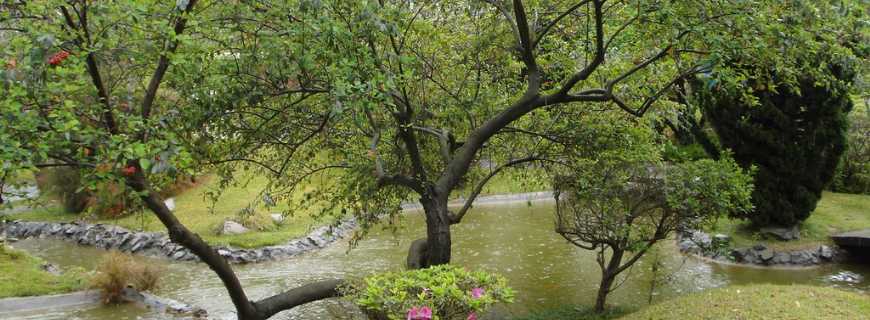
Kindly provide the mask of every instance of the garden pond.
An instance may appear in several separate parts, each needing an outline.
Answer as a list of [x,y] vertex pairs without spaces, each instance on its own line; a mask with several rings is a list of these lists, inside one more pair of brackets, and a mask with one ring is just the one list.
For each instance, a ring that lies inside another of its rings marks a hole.
[[[594,253],[574,247],[553,231],[552,202],[536,202],[518,204],[477,206],[460,224],[453,227],[453,263],[473,269],[482,269],[503,274],[516,293],[515,303],[500,308],[499,314],[520,315],[537,310],[564,305],[593,305],[600,274]],[[641,307],[647,304],[651,295],[654,302],[683,294],[721,286],[757,283],[824,285],[870,293],[870,268],[858,265],[834,264],[802,269],[771,269],[717,264],[679,254],[672,241],[667,241],[628,271],[630,277],[608,299],[609,304],[630,307]],[[312,281],[333,278],[357,279],[372,273],[402,269],[410,242],[425,234],[424,218],[418,211],[409,211],[403,218],[398,230],[374,230],[354,248],[349,248],[346,242],[339,242],[321,250],[286,259],[256,264],[234,266],[251,299],[261,298]],[[138,257],[143,260],[162,265],[165,270],[161,288],[155,294],[205,308],[211,319],[234,319],[233,307],[219,280],[204,264],[173,262],[163,259]],[[106,251],[55,240],[23,240],[13,245],[60,267],[79,266],[92,270]],[[15,319],[163,319],[168,316],[131,306],[93,306],[0,316]],[[353,319],[346,306],[337,301],[321,301],[278,314],[275,319]],[[656,260],[660,262],[659,279],[665,280],[651,293],[652,266]]]

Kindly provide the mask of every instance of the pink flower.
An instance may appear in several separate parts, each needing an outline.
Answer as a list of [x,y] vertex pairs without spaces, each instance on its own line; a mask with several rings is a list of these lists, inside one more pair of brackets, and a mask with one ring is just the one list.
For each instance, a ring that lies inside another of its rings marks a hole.
[[422,320],[431,320],[432,318],[432,310],[428,307],[425,306],[420,309],[421,319]]
[[428,307],[425,306],[420,308],[416,307],[412,307],[408,312],[407,316],[407,320],[432,320],[432,310]]
[[482,288],[473,288],[471,291],[471,295],[474,299],[478,299],[482,297],[484,294],[484,289]]
[[419,316],[419,310],[417,307],[413,307],[408,311],[407,316],[407,320],[414,320],[418,318]]
[[471,312],[468,316],[466,320],[477,320],[477,317],[475,313],[473,312]]

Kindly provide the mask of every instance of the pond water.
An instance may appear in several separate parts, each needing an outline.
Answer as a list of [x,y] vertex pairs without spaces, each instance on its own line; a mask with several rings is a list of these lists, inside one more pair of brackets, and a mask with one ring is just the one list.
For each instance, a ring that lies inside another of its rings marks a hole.
[[[479,268],[503,274],[516,292],[516,303],[503,307],[502,313],[517,315],[544,308],[566,304],[592,305],[600,276],[593,252],[574,247],[553,232],[552,202],[528,204],[479,206],[469,213],[464,222],[453,227],[454,244],[453,263],[471,268]],[[653,293],[654,302],[690,292],[716,287],[751,283],[808,284],[841,287],[866,293],[870,292],[870,268],[856,265],[833,265],[804,269],[766,269],[721,265],[683,256],[677,252],[671,240],[658,249],[658,254],[649,254],[630,271],[630,279],[615,291],[608,300],[610,304],[639,307],[646,305],[650,294],[651,265],[654,257],[659,257],[668,280]],[[338,243],[319,251],[283,260],[235,267],[250,297],[255,300],[311,281],[332,278],[359,278],[371,273],[402,269],[409,243],[425,234],[422,214],[412,211],[406,214],[398,231],[375,230],[351,251],[345,243]],[[222,286],[210,270],[202,264],[170,262],[162,259],[139,258],[165,266],[163,285],[156,294],[205,308],[213,318],[234,319],[233,307]],[[79,266],[92,269],[105,251],[58,241],[42,240],[24,240],[14,245],[59,266]],[[166,316],[129,306],[101,306],[12,315],[11,319],[162,319]],[[278,315],[275,319],[352,319],[340,302],[329,301],[310,304]]]

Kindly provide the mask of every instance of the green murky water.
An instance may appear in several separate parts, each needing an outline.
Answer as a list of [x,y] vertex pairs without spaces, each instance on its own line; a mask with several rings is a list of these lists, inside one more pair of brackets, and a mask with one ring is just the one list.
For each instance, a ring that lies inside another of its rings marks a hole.
[[[531,206],[525,205],[480,206],[470,213],[463,223],[454,227],[454,263],[472,268],[481,268],[503,274],[517,293],[516,302],[504,308],[506,313],[519,315],[537,309],[564,304],[592,304],[599,276],[593,253],[573,247],[552,231],[552,203],[540,202]],[[337,277],[358,278],[370,273],[401,269],[409,242],[424,235],[423,216],[413,212],[406,215],[402,229],[396,234],[386,231],[376,231],[349,252],[346,244],[340,243],[320,251],[279,261],[235,267],[251,298],[260,298],[310,281]],[[678,254],[672,242],[667,242],[658,252],[669,280],[653,293],[655,302],[678,295],[726,285],[754,283],[809,284],[841,287],[870,293],[870,268],[856,265],[831,265],[807,269],[774,270],[713,264]],[[233,308],[221,284],[204,265],[192,263],[171,263],[165,260],[142,258],[166,266],[163,286],[156,294],[206,308],[212,318],[233,319]],[[41,240],[26,240],[15,245],[60,266],[81,266],[92,269],[104,251],[57,241]],[[14,319],[162,319],[166,316],[129,306],[111,307],[100,306],[4,316]],[[630,279],[611,295],[609,302],[616,305],[646,306],[650,291],[651,256],[640,261],[630,272]],[[338,301],[313,303],[279,315],[276,319],[351,319],[346,310]]]

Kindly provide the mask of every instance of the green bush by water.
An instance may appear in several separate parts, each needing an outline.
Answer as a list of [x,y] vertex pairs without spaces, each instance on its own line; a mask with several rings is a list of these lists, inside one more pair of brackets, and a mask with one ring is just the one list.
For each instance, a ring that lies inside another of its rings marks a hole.
[[513,301],[513,291],[508,287],[503,277],[482,271],[469,271],[461,267],[450,265],[441,265],[425,269],[378,274],[367,277],[361,282],[345,289],[352,301],[374,319],[407,319],[410,310],[418,310],[424,308],[431,310],[432,319],[443,320],[459,319],[464,320],[481,314],[496,303],[509,303]]

